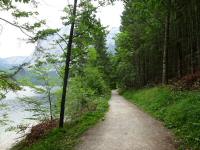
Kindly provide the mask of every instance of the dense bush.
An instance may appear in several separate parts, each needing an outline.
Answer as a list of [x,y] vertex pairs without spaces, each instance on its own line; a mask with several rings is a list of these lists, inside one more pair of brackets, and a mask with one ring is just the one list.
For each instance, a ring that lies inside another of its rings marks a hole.
[[133,102],[137,105],[142,108],[147,112],[159,119],[163,121],[168,128],[172,129],[177,136],[181,139],[180,149],[185,149],[189,148],[195,150],[199,150],[200,144],[200,93],[197,91],[177,91],[172,89],[168,87],[156,87],[152,88],[143,89],[136,91],[132,90],[124,92],[124,96],[132,102]]
[[[108,86],[103,78],[103,76],[96,67],[86,67],[83,71],[82,75],[71,77],[69,81],[69,87],[67,93],[66,110],[65,115],[66,113],[66,120],[71,120],[76,119],[85,113],[95,110],[98,104],[102,97],[104,98],[110,95],[110,90]],[[61,98],[60,97],[61,90],[59,90],[57,94],[58,95],[57,99]],[[57,104],[60,105],[60,103]]]

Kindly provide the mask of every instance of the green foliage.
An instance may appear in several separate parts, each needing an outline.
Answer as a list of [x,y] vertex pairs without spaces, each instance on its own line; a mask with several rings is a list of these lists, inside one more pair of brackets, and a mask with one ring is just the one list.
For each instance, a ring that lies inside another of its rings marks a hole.
[[1,71],[0,69],[0,126],[2,125],[6,125],[9,120],[7,112],[7,106],[8,105],[4,104],[3,99],[6,98],[6,94],[11,91],[16,91],[21,90],[21,88],[19,84],[17,83],[13,77],[13,75],[8,73],[4,71]]
[[101,98],[97,98],[96,101],[97,101],[96,108],[92,111],[86,113],[72,122],[70,123],[66,123],[63,129],[55,129],[52,131],[47,135],[41,139],[40,139],[33,145],[29,146],[25,146],[23,142],[23,141],[12,148],[12,150],[72,150],[77,143],[79,138],[87,129],[91,127],[95,124],[102,118],[103,118],[108,109],[109,105],[108,104],[109,95],[106,96]]
[[0,125],[5,125],[7,123],[8,119],[7,113],[6,111],[7,107],[2,101],[6,96],[6,94],[10,91],[16,91],[21,89],[21,88],[18,84],[12,77],[11,75],[3,71],[0,71]]
[[[35,42],[39,40],[43,40],[47,38],[49,36],[53,35],[59,31],[58,29],[45,29],[47,30],[42,30],[37,32],[36,36],[32,39],[32,42]],[[35,26],[40,26],[40,24],[35,24]]]
[[0,3],[1,5],[0,6],[5,5],[11,5],[13,1],[18,2],[27,3],[31,1],[29,0],[1,0]]
[[95,94],[98,95],[103,95],[108,93],[109,92],[110,92],[108,87],[103,78],[102,72],[101,74],[98,69],[94,67],[86,67],[84,71],[85,75],[85,78],[82,80],[86,80],[85,86],[87,86],[94,90],[95,90]]
[[88,51],[88,62],[92,64],[95,64],[95,62],[97,59],[97,53],[95,48],[89,48]]
[[12,13],[13,16],[17,18],[22,17],[29,17],[33,15],[34,14],[39,14],[36,12],[31,12],[21,11],[17,9],[18,10],[16,10],[13,12]]
[[[105,81],[109,84],[110,76],[111,65],[107,51],[106,44],[106,34],[107,36],[106,28],[102,26],[101,22],[100,21],[96,19],[96,9],[97,9],[91,2],[86,0],[82,0],[79,5],[76,19],[74,41],[74,45],[72,57],[72,73],[76,74],[80,74],[84,72],[83,68],[89,65],[98,68],[99,70],[102,74]],[[65,24],[66,20],[70,22],[72,21],[67,20],[67,17],[63,17],[63,21]],[[64,10],[67,14],[70,9],[70,8]]]
[[[8,92],[6,91],[11,90],[15,91],[20,90],[20,88],[18,84],[14,80],[11,75],[6,73],[7,72],[1,71],[0,72],[0,91],[3,92],[1,91]],[[3,96],[1,93],[0,95]],[[0,99],[2,98],[1,96]]]
[[[7,124],[8,120],[9,122],[8,115],[5,113],[1,114],[3,113],[1,112],[1,113],[0,120],[0,127],[2,124],[2,126]],[[4,109],[5,111],[5,106],[1,105],[0,106],[1,111],[3,110]]]
[[159,10],[163,8],[161,3],[157,0],[145,1],[136,0],[134,1],[128,1],[125,5],[125,9],[123,13],[122,18],[121,33],[118,34],[116,38],[116,57],[114,61],[118,86],[122,88],[129,88],[133,87],[138,88],[156,81],[156,80],[160,79],[161,75],[161,61],[160,59],[162,55],[162,40],[162,35],[160,34],[163,30],[162,25],[163,15],[163,11]]
[[44,98],[38,97],[29,97],[25,96],[21,98],[18,98],[20,103],[24,105],[23,109],[28,112],[31,112],[32,114],[32,116],[27,117],[29,118],[23,118],[26,119],[40,121],[46,120],[50,118],[49,116],[48,103]]
[[[73,38],[73,44],[72,57],[70,67],[71,67],[69,79],[69,86],[67,90],[66,112],[66,121],[68,122],[65,129],[53,131],[48,136],[27,148],[24,149],[68,149],[72,145],[79,135],[93,124],[100,118],[102,117],[108,108],[108,104],[107,100],[110,93],[106,78],[109,74],[108,63],[109,65],[109,60],[105,45],[106,43],[106,34],[105,27],[102,26],[99,20],[97,20],[95,15],[96,9],[90,1],[86,0],[82,0],[79,4],[77,16],[75,17],[71,15],[71,6],[64,11],[68,14],[63,18],[64,25],[69,25],[75,18],[75,34]],[[65,51],[67,46],[68,36],[59,34],[57,29],[50,29],[40,30],[34,35],[34,38],[29,37],[31,42],[36,42],[39,40],[46,40],[49,36],[53,36],[56,33],[60,39],[56,40],[56,44],[60,46],[64,52],[62,58],[58,60],[56,58],[51,52],[46,52],[39,48],[38,52],[43,54],[46,56],[40,55],[36,63],[28,68],[34,76],[34,79],[41,83],[42,87],[37,86],[26,80],[22,80],[21,84],[31,87],[37,93],[42,96],[36,99],[31,97],[25,97],[20,100],[27,105],[26,110],[34,113],[34,119],[43,120],[40,118],[48,118],[47,113],[55,111],[52,106],[49,111],[47,107],[55,103],[60,106],[61,91],[58,87],[58,91],[54,92],[52,87],[59,86],[62,84],[59,79],[53,77],[56,81],[52,83],[52,78],[48,77],[51,70],[56,70],[63,78],[64,61],[63,61],[66,56],[66,52]],[[35,33],[35,28],[40,28],[45,22],[41,21],[31,25],[27,23],[19,27],[21,29],[32,33],[31,35]],[[29,17],[34,13],[17,10],[12,14],[16,17]],[[23,142],[17,146],[21,150],[23,146]],[[60,65],[57,69],[55,66],[56,63]],[[51,99],[56,96],[55,101]]]
[[[58,31],[58,30],[49,29],[49,28],[46,29],[45,30],[43,25],[45,25],[45,20],[40,20],[36,21],[31,24],[29,18],[33,19],[33,18],[37,20],[36,17],[36,15],[40,14],[36,11],[26,11],[23,9],[19,9],[21,4],[19,3],[24,3],[24,5],[29,5],[30,3],[34,5],[33,6],[37,7],[38,1],[36,0],[0,0],[0,5],[1,11],[5,11],[4,12],[13,16],[15,20],[13,21],[9,21],[9,18],[7,21],[7,18],[1,17],[0,20],[5,22],[10,25],[11,25],[28,37],[27,40],[27,41],[32,42],[36,42],[39,40],[45,39],[46,37],[51,35]],[[44,28],[40,29],[38,29],[42,27]],[[21,19],[22,17],[24,19]],[[20,18],[21,20],[19,21]]]
[[107,85],[104,80],[103,81],[102,75],[98,70],[97,68],[91,67],[86,67],[82,76],[77,76],[70,79],[69,84],[68,92],[67,97],[66,109],[66,113],[67,117],[66,118],[71,120],[76,119],[83,114],[87,112],[89,112],[95,110],[98,103],[99,98],[97,97],[105,97],[105,96],[110,94],[110,91]]
[[29,67],[29,68],[33,75],[35,80],[39,83],[40,83],[40,85],[36,85],[30,81],[29,82],[29,78],[25,79],[26,78],[21,79],[20,82],[21,85],[30,87],[38,96],[36,97],[23,97],[19,98],[21,103],[25,104],[25,110],[33,113],[33,116],[27,119],[32,119],[41,121],[42,120],[46,120],[51,119],[51,120],[56,117],[57,117],[57,107],[56,91],[60,89],[59,88],[61,83],[60,79],[56,76],[51,76],[49,72],[51,72],[49,70],[53,67],[49,64],[45,63],[39,61],[34,65]]
[[19,2],[27,3],[31,0],[16,0],[14,1]]
[[[139,88],[151,84],[156,84],[162,82],[162,71],[163,73],[166,67],[166,78],[169,79],[180,78],[187,74],[192,74],[200,69],[200,57],[199,53],[200,49],[199,43],[200,33],[199,23],[200,19],[197,17],[200,13],[200,1],[194,0],[189,1],[187,0],[175,0],[177,1],[169,0],[134,0],[130,1],[126,1],[123,13],[121,18],[122,22],[120,29],[121,32],[117,35],[116,42],[116,62],[114,62],[116,66],[116,70],[120,70],[124,67],[134,69],[134,74],[129,74],[123,70],[116,73],[116,76],[118,85],[123,88]],[[164,46],[167,54],[166,57],[163,57],[164,51]],[[168,16],[170,21],[166,21],[166,16]],[[130,83],[127,79],[131,80]]]
[[200,116],[199,118],[200,110],[200,93],[197,91],[176,91],[168,87],[156,87],[152,88],[148,88],[139,90],[132,90],[124,92],[123,95],[132,102],[142,108],[147,112],[159,119],[163,121],[168,128],[172,129],[177,136],[181,139],[180,149],[188,149],[198,150],[200,146]]
[[[100,71],[100,65],[96,63],[99,62],[98,56],[98,51],[104,51],[105,43],[101,43],[103,48],[97,50],[95,46],[98,42],[96,38],[98,33],[105,33],[105,29],[101,24],[96,18],[96,14],[95,13],[96,9],[90,1],[82,0],[77,8],[77,14],[75,24],[75,34],[73,40],[72,59],[71,63],[69,85],[67,93],[66,112],[66,118],[72,120],[77,118],[83,114],[94,110],[98,101],[94,100],[109,93],[109,89],[105,81],[104,76],[104,72]],[[69,24],[76,18],[70,18],[71,12],[71,5],[63,10],[68,14],[64,17],[62,17],[65,26]],[[105,39],[106,34],[102,34],[98,37]]]
[[8,91],[17,91],[21,89],[21,88],[18,84],[14,79],[11,74],[9,74],[3,71],[0,71],[0,99],[1,101],[4,97],[5,98],[7,92],[8,94]]

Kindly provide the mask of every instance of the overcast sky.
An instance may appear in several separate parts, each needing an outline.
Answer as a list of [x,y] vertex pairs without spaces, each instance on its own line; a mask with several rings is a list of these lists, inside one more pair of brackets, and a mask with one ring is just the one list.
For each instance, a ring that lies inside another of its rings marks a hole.
[[[35,45],[33,44],[28,44],[24,41],[19,39],[22,39],[26,37],[16,28],[3,22],[0,19],[0,32],[1,30],[0,39],[0,57],[3,58],[14,56],[29,56],[33,52]],[[48,26],[52,28],[58,28],[62,26],[62,21],[61,23],[60,17],[62,14],[63,7],[66,3],[68,1],[64,0],[57,0],[55,4],[55,0],[41,0],[41,2],[38,8],[37,9],[40,14],[39,17],[41,19],[46,19],[47,23]],[[97,15],[101,20],[102,24],[109,27],[108,29],[110,29],[114,27],[119,27],[120,25],[120,17],[123,10],[123,6],[122,2],[115,2],[115,4],[114,5],[110,5],[99,9],[99,11]],[[4,18],[9,19],[13,19],[6,13],[0,12],[0,15]]]

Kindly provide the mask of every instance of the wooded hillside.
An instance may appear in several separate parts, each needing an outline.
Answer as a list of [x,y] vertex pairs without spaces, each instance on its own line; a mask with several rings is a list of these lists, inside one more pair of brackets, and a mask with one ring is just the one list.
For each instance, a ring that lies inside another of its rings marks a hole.
[[115,60],[117,65],[116,69],[117,71],[118,79],[122,78],[122,80],[118,80],[120,85],[123,87],[141,87],[149,84],[166,83],[171,79],[177,79],[189,74],[195,74],[200,68],[200,1],[196,0],[142,0],[133,0],[131,1],[125,1],[125,9],[122,16],[121,33],[116,37],[117,51],[117,55]]

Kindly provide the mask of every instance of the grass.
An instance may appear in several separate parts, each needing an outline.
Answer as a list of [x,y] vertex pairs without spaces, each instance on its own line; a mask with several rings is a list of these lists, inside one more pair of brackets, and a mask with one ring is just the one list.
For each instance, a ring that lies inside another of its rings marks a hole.
[[[84,132],[95,124],[101,119],[103,118],[109,107],[108,102],[109,101],[102,98],[100,98],[96,110],[92,112],[89,112],[85,114],[80,118],[74,122],[73,122],[69,124],[65,124],[64,128],[62,129],[55,129],[52,131],[47,135],[37,141],[37,142],[30,146],[24,145],[23,141],[22,141],[13,147],[12,150],[72,150],[79,140],[79,138]],[[109,99],[108,97],[105,99]]]
[[138,90],[129,90],[124,92],[123,95],[124,97],[134,103],[141,108],[156,118],[164,122],[167,128],[171,129],[180,140],[181,141],[179,149],[183,150],[187,149],[196,150],[200,150],[200,91],[176,91],[168,87],[155,87],[153,88],[149,88]]

